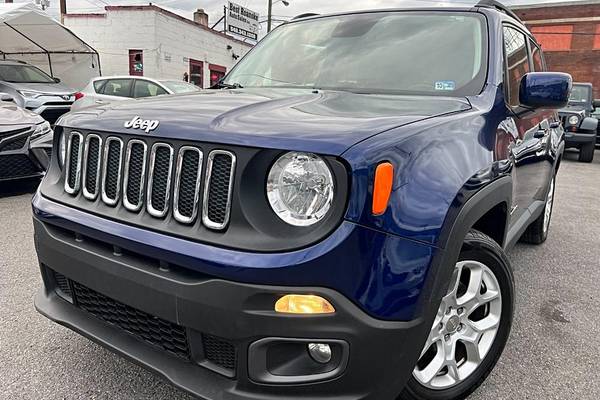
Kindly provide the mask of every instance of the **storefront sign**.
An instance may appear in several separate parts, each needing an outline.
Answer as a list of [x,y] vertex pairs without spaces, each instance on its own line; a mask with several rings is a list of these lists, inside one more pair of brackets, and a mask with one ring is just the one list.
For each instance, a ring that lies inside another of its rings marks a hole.
[[233,2],[229,2],[226,21],[227,23],[227,31],[248,38],[255,40],[258,40],[259,22],[259,13],[253,11]]

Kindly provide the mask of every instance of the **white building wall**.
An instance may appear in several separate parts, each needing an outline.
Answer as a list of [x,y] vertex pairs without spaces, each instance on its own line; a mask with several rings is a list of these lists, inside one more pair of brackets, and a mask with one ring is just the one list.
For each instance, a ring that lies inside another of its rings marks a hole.
[[204,62],[204,88],[209,87],[210,83],[209,64],[216,64],[230,69],[237,61],[231,55],[243,56],[251,47],[240,42],[206,30],[154,9],[124,9],[108,10],[104,16],[94,15],[66,15],[65,25],[99,52],[102,71],[102,75],[129,75],[129,49],[143,50],[144,76],[162,79],[166,78],[182,80],[184,72],[189,73],[189,58]]

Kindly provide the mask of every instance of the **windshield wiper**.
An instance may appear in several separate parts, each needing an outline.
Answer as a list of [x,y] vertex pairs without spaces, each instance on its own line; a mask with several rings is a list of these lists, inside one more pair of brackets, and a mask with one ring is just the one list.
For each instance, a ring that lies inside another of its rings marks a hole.
[[218,82],[211,88],[218,89],[240,89],[244,87],[241,84],[237,83],[233,83],[231,84],[223,82]]

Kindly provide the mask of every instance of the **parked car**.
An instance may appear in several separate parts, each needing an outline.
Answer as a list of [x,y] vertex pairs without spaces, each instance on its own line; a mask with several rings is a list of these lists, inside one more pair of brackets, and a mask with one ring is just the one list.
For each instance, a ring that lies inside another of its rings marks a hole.
[[511,330],[515,297],[514,277],[506,253],[519,239],[539,245],[549,233],[556,178],[564,148],[564,132],[555,109],[566,106],[573,81],[568,74],[547,72],[541,48],[519,19],[499,3],[486,1],[474,7],[453,5],[303,17],[277,27],[232,69],[217,90],[96,107],[67,114],[58,122],[55,149],[66,149],[53,162],[33,202],[36,247],[45,284],[34,300],[39,312],[151,370],[202,399],[463,399],[481,384],[499,359]]
[[126,100],[132,98],[140,98],[151,97],[168,94],[185,93],[198,91],[201,89],[194,85],[183,81],[171,80],[157,80],[143,77],[127,76],[114,76],[110,77],[101,77],[93,79],[81,92],[76,93],[76,100],[71,109],[76,110],[86,107],[110,103],[115,101]]
[[49,123],[39,115],[17,106],[11,96],[5,93],[0,93],[0,182],[39,177],[43,175],[47,168],[51,157],[53,134]]
[[596,146],[600,146],[600,99],[595,99],[594,102],[595,107],[593,113],[592,111],[591,117],[597,119],[599,122],[597,127]]
[[41,115],[44,119],[52,124],[62,115],[70,110],[71,106],[75,99],[74,90],[61,83],[59,78],[53,78],[38,68],[22,61],[0,60],[0,92],[10,95],[18,106],[34,112]]
[[568,106],[558,111],[566,132],[565,138],[566,148],[576,148],[580,150],[579,161],[588,163],[593,161],[596,143],[598,139],[598,119],[592,116],[592,112],[598,107],[600,107],[600,102],[593,100],[593,88],[591,83],[574,83]]

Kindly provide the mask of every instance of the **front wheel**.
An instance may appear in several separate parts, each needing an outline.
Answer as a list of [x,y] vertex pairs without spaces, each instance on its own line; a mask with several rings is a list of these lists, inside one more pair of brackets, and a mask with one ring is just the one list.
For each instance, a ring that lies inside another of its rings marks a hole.
[[514,303],[514,287],[512,271],[508,260],[501,247],[489,237],[480,232],[472,230],[466,236],[459,259],[454,269],[448,292],[442,300],[431,330],[413,373],[399,400],[451,400],[464,399],[481,385],[496,364],[506,344],[512,324]]
[[593,161],[594,157],[595,147],[595,143],[588,143],[590,144],[583,145],[580,149],[579,157],[579,161],[582,162],[590,163]]

